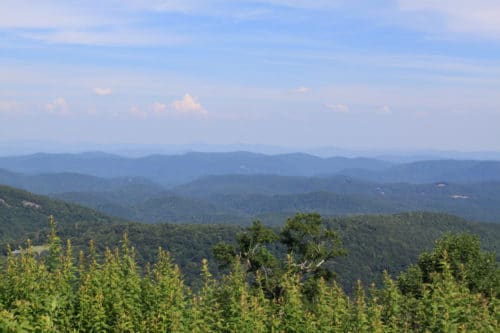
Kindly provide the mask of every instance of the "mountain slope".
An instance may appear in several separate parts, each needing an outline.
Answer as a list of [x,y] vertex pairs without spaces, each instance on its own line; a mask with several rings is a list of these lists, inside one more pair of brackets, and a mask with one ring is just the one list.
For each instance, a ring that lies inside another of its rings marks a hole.
[[26,234],[36,235],[41,230],[47,229],[48,223],[48,217],[52,215],[56,216],[59,224],[62,227],[78,228],[82,226],[97,225],[103,225],[117,223],[122,223],[126,220],[113,218],[85,207],[52,199],[9,187],[0,185],[0,243],[10,242],[18,245]]
[[162,222],[177,223],[187,223],[210,224],[214,223],[247,224],[251,221],[250,217],[235,210],[228,208],[203,200],[197,198],[183,197],[170,194],[168,192],[158,193],[151,196],[132,196],[128,193],[118,194],[115,192],[110,191],[108,192],[78,192],[62,193],[51,195],[51,197],[83,205],[101,212],[135,221],[146,223],[158,223]]
[[212,175],[199,178],[191,182],[174,187],[171,191],[179,195],[194,197],[209,197],[215,195],[220,195],[254,193],[270,195],[279,194],[294,194],[323,191],[334,192],[340,194],[367,193],[371,192],[375,193],[375,189],[378,185],[365,181],[356,180],[351,177],[343,176],[321,177],[282,176],[276,175],[236,175]]
[[[58,222],[59,233],[62,239],[70,238],[75,246],[76,250],[86,247],[90,239],[95,240],[101,252],[105,246],[119,246],[123,233],[127,232],[132,243],[137,249],[141,263],[152,260],[159,245],[170,251],[189,280],[195,284],[199,279],[200,260],[208,257],[213,271],[217,272],[211,251],[212,246],[221,241],[232,242],[243,227],[235,225],[198,225],[146,224],[130,223],[101,214],[89,209],[0,185],[0,248],[3,253],[7,242],[16,246],[24,241],[28,235],[37,243],[45,243],[48,215],[54,215]],[[428,213],[403,213],[395,215],[359,215],[347,217],[326,218],[329,227],[339,232],[350,255],[335,261],[335,269],[338,273],[338,278],[348,290],[358,277],[366,281],[372,281],[385,269],[392,273],[399,272],[416,259],[418,253],[431,247],[435,239],[446,232],[470,232],[480,235],[486,250],[500,251],[500,224],[472,223],[451,215]],[[283,214],[284,217],[294,215],[294,212]],[[279,225],[285,222],[282,218]]]
[[301,210],[321,212],[325,214],[382,213],[395,213],[405,211],[422,211],[445,212],[462,216],[468,219],[495,222],[500,222],[500,182],[491,182],[458,184],[443,182],[427,184],[387,183],[379,183],[357,180],[346,176],[320,177],[290,177],[267,175],[226,175],[204,177],[171,190],[178,195],[204,199],[226,208],[241,211],[247,214],[258,214]]
[[30,175],[0,169],[0,184],[14,187],[41,194],[58,193],[77,191],[81,192],[98,191],[116,191],[123,188],[128,188],[142,192],[146,190],[151,194],[165,190],[162,187],[144,178],[136,177],[128,177],[107,179],[83,174],[71,173],[53,173]]
[[[293,180],[279,184],[283,177],[277,182],[270,181],[270,187],[262,186],[258,182],[253,186],[245,181],[241,183],[227,184],[214,182],[206,183],[202,182],[202,186],[190,184],[172,193],[168,192],[146,196],[134,195],[134,192],[80,192],[55,194],[56,198],[84,205],[105,213],[133,220],[149,223],[165,222],[186,223],[233,223],[248,224],[252,218],[300,211],[319,212],[325,215],[343,215],[356,214],[395,213],[407,211],[422,211],[445,212],[476,221],[500,222],[500,183],[460,184],[439,183],[435,184],[380,184],[346,180],[338,182],[326,179],[324,184],[320,179],[307,179],[305,183]],[[262,177],[242,177],[248,180]],[[328,189],[334,192],[316,189]],[[267,179],[271,176],[261,176]],[[314,192],[300,192],[310,190]]]
[[[404,213],[394,215],[361,215],[348,217],[326,218],[327,226],[339,233],[345,247],[348,251],[348,255],[335,260],[334,266],[338,279],[347,290],[353,287],[357,279],[379,282],[384,270],[394,275],[416,261],[419,253],[433,247],[434,241],[446,232],[469,232],[479,235],[486,250],[500,252],[500,224],[472,223],[452,215],[432,213]],[[153,260],[159,246],[171,252],[174,259],[181,266],[181,270],[191,284],[199,283],[201,260],[207,257],[212,272],[217,275],[217,266],[213,258],[212,247],[220,241],[231,243],[235,242],[237,233],[242,231],[242,227],[230,225],[200,225],[142,224],[132,223],[96,227],[61,230],[61,238],[70,238],[77,247],[85,246],[91,238],[104,249],[104,246],[119,246],[123,233],[127,232],[130,241],[136,248],[141,263]],[[280,227],[287,218],[283,218],[279,225]]]
[[340,174],[363,180],[385,183],[389,182],[422,183],[440,182],[442,181],[458,183],[468,183],[494,181],[500,181],[500,161],[449,160],[437,160],[435,161],[421,161],[412,163],[396,165],[384,170],[367,170],[362,168],[354,169],[347,169],[340,172]]
[[189,153],[182,155],[154,155],[138,158],[128,158],[106,154],[37,154],[25,156],[5,157],[0,157],[0,167],[8,170],[30,174],[67,172],[72,173],[81,173],[101,177],[144,177],[164,185],[174,185],[193,180],[201,176],[213,174],[272,174],[309,176],[321,174],[331,174],[347,168],[362,168],[370,170],[380,170],[393,165],[388,162],[374,159],[362,158],[345,158],[341,157],[327,158],[321,158],[304,154],[267,155],[244,152],[233,152],[231,153]]
[[346,257],[337,259],[334,265],[338,274],[338,279],[347,287],[355,287],[356,280],[381,282],[382,274],[385,269],[394,276],[410,265],[415,262],[422,251],[431,249],[434,245],[434,241],[445,233],[461,233],[466,232],[479,235],[483,246],[485,250],[500,253],[500,224],[473,223],[452,215],[439,213],[414,212],[391,215],[367,215],[333,218],[328,220],[329,227],[339,232],[344,245],[349,252]]

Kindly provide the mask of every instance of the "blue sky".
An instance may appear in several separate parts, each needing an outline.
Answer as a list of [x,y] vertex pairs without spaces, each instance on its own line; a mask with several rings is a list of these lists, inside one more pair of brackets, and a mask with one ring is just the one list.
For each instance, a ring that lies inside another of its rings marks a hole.
[[291,0],[234,1],[220,0],[120,0],[54,1],[0,0],[0,142],[48,140],[60,142],[185,144],[190,143],[234,143],[267,144],[300,147],[325,146],[372,149],[425,149],[500,150],[500,2],[493,0],[389,0],[313,1]]

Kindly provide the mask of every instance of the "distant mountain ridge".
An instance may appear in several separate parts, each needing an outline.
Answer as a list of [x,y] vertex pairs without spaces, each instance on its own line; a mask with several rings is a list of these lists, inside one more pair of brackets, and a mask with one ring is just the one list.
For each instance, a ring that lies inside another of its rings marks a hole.
[[389,213],[412,211],[446,212],[477,221],[500,222],[500,182],[468,184],[439,183],[423,184],[389,183],[384,184],[367,182],[337,176],[324,178],[259,175],[225,175],[205,177],[167,191],[142,196],[124,191],[115,192],[78,192],[53,194],[54,197],[84,205],[106,213],[138,221],[152,223],[162,222],[191,223],[232,223],[247,224],[254,218],[262,217],[267,223],[275,224],[283,214],[299,211],[319,212],[325,215],[339,215]]
[[114,191],[120,188],[128,187],[131,189],[135,187],[137,191],[141,187],[148,188],[151,192],[155,191],[159,192],[164,190],[162,187],[145,178],[139,177],[105,178],[82,174],[65,172],[57,173],[50,173],[31,175],[23,174],[2,169],[0,169],[0,184],[6,185],[41,194],[59,193],[77,191]]
[[176,185],[193,180],[204,175],[221,174],[266,174],[310,176],[335,173],[345,169],[362,168],[370,170],[383,170],[393,164],[378,159],[334,157],[330,158],[321,158],[305,154],[264,155],[246,152],[216,153],[197,153],[193,152],[181,155],[154,155],[138,158],[130,158],[102,153],[72,154],[37,154],[24,156],[0,157],[0,168],[12,171],[31,174],[50,173],[78,173],[107,178],[128,177],[143,177],[164,185]]
[[390,182],[391,183],[401,182],[410,183],[427,183],[443,181],[458,183],[469,183],[493,181],[500,181],[500,161],[451,160],[436,160],[432,161],[422,161],[404,164],[395,165],[384,170],[370,170],[359,168],[342,170],[340,174],[352,177],[358,179],[384,183]]
[[424,161],[402,164],[394,164],[383,161],[363,158],[321,158],[305,154],[267,155],[244,152],[222,153],[190,153],[182,155],[154,155],[138,158],[130,158],[98,152],[89,152],[80,154],[41,154],[0,158],[0,183],[84,205],[113,216],[150,223],[166,222],[183,223],[249,223],[253,218],[263,216],[277,216],[298,211],[316,211],[326,215],[385,213],[396,213],[406,211],[426,211],[451,213],[472,220],[500,223],[500,161],[447,160]]
[[267,216],[266,221],[273,224],[278,220],[276,216],[297,211],[315,211],[327,215],[338,215],[388,213],[415,211],[445,212],[478,221],[500,222],[500,182],[462,183],[441,182],[421,184],[395,183],[379,183],[338,175],[327,177],[282,176],[262,174],[243,174],[204,176],[188,183],[167,189],[146,179],[137,177],[103,178],[79,174],[64,173],[29,175],[0,170],[0,183],[40,194],[47,194],[54,198],[79,204],[113,216],[148,223],[170,222],[175,223],[227,223],[248,224],[253,218]]
[[144,178],[164,186],[174,186],[189,182],[204,176],[233,174],[242,175],[261,174],[287,176],[324,176],[341,175],[362,180],[380,183],[392,183],[399,182],[420,184],[444,181],[456,183],[466,183],[500,181],[500,161],[456,160],[431,160],[397,164],[373,158],[354,158],[338,157],[322,158],[311,155],[299,153],[276,155],[268,155],[245,152],[213,153],[204,153],[194,152],[181,155],[152,155],[136,158],[125,157],[99,152],[90,152],[79,154],[37,154],[24,156],[0,157],[0,167],[10,171],[30,174],[65,173],[75,173],[104,178]]
[[70,192],[50,195],[54,198],[83,205],[107,214],[145,223],[158,223],[167,222],[172,223],[221,224],[246,225],[252,220],[251,216],[230,208],[223,207],[215,203],[205,200],[194,198],[178,196],[167,192],[160,193],[131,200],[127,193],[118,194],[111,192]]
[[500,182],[468,183],[461,184],[445,182],[440,182],[421,184],[395,183],[379,183],[354,179],[347,176],[317,177],[297,177],[262,175],[225,175],[203,177],[192,182],[173,188],[172,193],[210,201],[222,207],[239,210],[247,214],[278,212],[289,212],[294,210],[315,211],[330,215],[338,215],[362,213],[394,213],[406,211],[421,211],[444,212],[461,216],[468,219],[480,221],[500,222]]
[[326,191],[345,194],[371,191],[375,193],[375,189],[378,185],[372,182],[362,180],[358,180],[348,176],[337,175],[326,177],[312,177],[290,176],[268,175],[244,175],[230,174],[228,175],[213,175],[201,177],[191,182],[174,187],[170,190],[179,195],[195,197],[207,197],[212,195],[227,194],[257,193],[262,194],[294,194],[311,192]]

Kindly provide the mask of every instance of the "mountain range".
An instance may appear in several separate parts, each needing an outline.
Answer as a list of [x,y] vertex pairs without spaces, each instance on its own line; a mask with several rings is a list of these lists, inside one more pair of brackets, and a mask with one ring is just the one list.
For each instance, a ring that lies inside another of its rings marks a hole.
[[323,176],[342,175],[358,179],[382,183],[404,182],[409,183],[426,183],[443,181],[461,183],[500,181],[500,161],[456,160],[445,160],[441,159],[398,164],[373,158],[354,158],[338,157],[322,158],[311,155],[299,153],[278,155],[268,155],[245,152],[215,153],[202,153],[196,152],[179,155],[153,155],[135,158],[125,157],[98,152],[77,154],[37,154],[21,156],[0,157],[0,168],[11,171],[29,174],[68,173],[76,173],[99,177],[109,178],[138,177],[148,179],[163,186],[172,187],[209,175],[246,174],[263,174],[287,176]]
[[181,155],[153,155],[137,158],[132,158],[102,153],[64,154],[37,154],[24,156],[0,157],[0,168],[12,171],[30,174],[53,173],[78,173],[107,178],[128,177],[143,177],[165,186],[171,186],[187,182],[205,175],[236,174],[265,174],[309,176],[335,173],[345,169],[353,169],[362,168],[370,170],[382,170],[393,164],[389,162],[366,158],[347,158],[343,157],[321,158],[305,154],[265,155],[246,152],[233,152],[231,153],[189,153]]
[[269,224],[279,224],[283,216],[297,211],[318,212],[330,216],[377,213],[398,213],[408,211],[429,211],[455,214],[471,220],[500,222],[500,162],[486,161],[439,160],[397,164],[371,159],[330,158],[325,159],[303,154],[278,155],[274,156],[241,152],[231,153],[196,153],[168,156],[157,155],[140,158],[129,158],[101,153],[71,154],[42,154],[0,158],[0,166],[11,169],[0,169],[0,183],[86,206],[111,215],[135,221],[154,223],[167,221],[177,223],[215,223],[246,224],[259,217]]

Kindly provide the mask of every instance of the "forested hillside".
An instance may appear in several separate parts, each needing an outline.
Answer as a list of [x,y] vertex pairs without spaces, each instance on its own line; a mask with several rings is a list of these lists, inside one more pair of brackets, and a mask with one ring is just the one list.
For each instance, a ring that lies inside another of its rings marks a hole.
[[[3,256],[0,261],[0,331],[37,330],[89,329],[151,331],[173,327],[177,330],[226,331],[261,328],[261,331],[302,327],[308,331],[325,332],[336,325],[345,329],[372,331],[373,327],[397,332],[419,328],[447,331],[446,327],[476,328],[478,318],[494,332],[498,329],[497,300],[500,289],[500,279],[496,255],[478,254],[480,237],[483,250],[500,251],[500,224],[468,222],[452,215],[418,212],[393,215],[362,215],[322,219],[316,214],[276,214],[282,223],[270,229],[258,223],[246,228],[237,225],[153,224],[130,223],[98,213],[89,209],[3,186],[0,190],[0,230]],[[19,249],[20,240],[28,238],[38,247],[7,254],[7,242]],[[59,219],[57,236],[47,228],[47,217],[52,214]],[[433,303],[459,314],[455,317],[428,310]],[[174,310],[180,321],[162,321],[162,315],[173,316],[174,303],[180,306]],[[71,249],[61,250],[59,240],[71,240]],[[457,260],[467,266],[466,281],[462,277]],[[480,236],[449,236],[449,232],[467,232]],[[309,242],[317,242],[319,251],[309,252]],[[373,282],[378,289],[363,287],[355,282],[359,279],[367,286]],[[388,315],[393,307],[400,308],[398,314]],[[430,250],[443,235],[434,252],[420,253]],[[384,271],[399,278],[395,281],[384,275]],[[71,253],[86,252],[77,259]],[[200,264],[207,258],[211,267]],[[120,253],[106,248],[121,248]],[[203,302],[211,295],[210,305]],[[469,254],[454,253],[462,249]],[[156,261],[152,268],[146,263]],[[297,314],[290,317],[286,311]]]
[[[494,222],[500,221],[500,183],[495,182],[464,184],[441,182],[429,184],[384,183],[374,183],[338,176],[322,178],[316,177],[288,177],[272,175],[224,175],[205,177],[171,189],[168,193],[145,190],[138,196],[134,190],[129,192],[122,189],[103,192],[75,192],[54,194],[53,197],[81,204],[109,214],[143,222],[154,223],[166,221],[180,223],[188,222],[203,223],[228,222],[249,223],[252,218],[267,216],[271,214],[292,213],[298,211],[319,212],[325,215],[392,213],[411,211],[423,211],[444,212],[458,215],[471,220]],[[267,220],[266,223],[281,223],[275,220]]]
[[162,187],[144,178],[136,177],[112,178],[103,178],[81,174],[71,173],[54,173],[30,175],[0,169],[0,184],[6,185],[22,189],[39,194],[45,194],[69,192],[75,191],[82,192],[123,192],[128,191],[128,197],[143,194],[152,195],[166,190]]
[[146,192],[143,196],[131,194],[127,191],[110,191],[106,192],[76,192],[53,194],[51,197],[62,200],[77,203],[97,210],[107,214],[145,223],[159,223],[163,222],[180,223],[200,223],[204,224],[209,223],[248,224],[251,220],[251,216],[230,208],[226,208],[209,201],[202,199],[178,196],[167,192],[155,193],[148,196]]
[[354,214],[386,214],[410,211],[428,211],[454,214],[470,220],[493,222],[500,222],[500,171],[498,161],[435,160],[395,165],[377,160],[357,158],[320,158],[304,154],[266,155],[241,152],[228,153],[192,153],[181,155],[157,155],[138,158],[129,158],[100,153],[68,154],[42,154],[0,158],[0,165],[17,171],[0,170],[0,183],[24,189],[86,206],[107,214],[130,220],[148,223],[217,223],[248,224],[255,218],[265,219],[267,224],[279,224],[280,220],[271,217],[300,211],[317,212],[331,216]]
[[28,192],[0,185],[0,241],[4,246],[7,241],[14,244],[22,244],[28,233],[36,236],[39,232],[47,229],[47,220],[50,215],[58,216],[58,221],[62,227],[70,226],[77,229],[81,226],[87,229],[93,226],[100,226],[124,221],[95,211],[81,206],[51,199],[45,196],[35,195]]
[[[46,244],[47,218],[50,213],[58,217],[60,234],[63,239],[71,239],[76,249],[86,249],[90,240],[94,240],[101,251],[107,246],[112,247],[119,246],[123,232],[127,231],[131,244],[137,248],[137,257],[140,263],[152,261],[159,245],[170,251],[181,268],[188,282],[197,284],[198,278],[199,261],[203,258],[214,259],[211,250],[216,243],[223,241],[230,243],[235,241],[237,234],[243,230],[241,225],[189,224],[183,225],[126,223],[88,209],[20,191],[3,187],[0,193],[5,203],[0,209],[0,228],[3,244],[1,252],[5,253],[7,242],[17,247],[22,239],[31,238],[35,245]],[[397,215],[363,215],[347,217],[325,218],[329,228],[338,232],[349,253],[348,257],[338,259],[335,263],[338,281],[349,291],[357,278],[367,281],[379,282],[380,273],[385,269],[392,273],[396,274],[416,260],[418,253],[431,247],[434,240],[448,231],[461,232],[470,232],[480,236],[486,250],[500,250],[500,225],[484,223],[472,223],[456,217],[444,214],[420,213],[406,213]],[[296,213],[285,213],[267,217],[262,221],[274,221],[274,230],[279,230],[288,217]],[[30,202],[41,207],[31,206],[22,202]],[[217,266],[213,271],[218,274]]]
[[[220,282],[212,278],[208,261],[203,259],[200,271],[202,280],[200,288],[194,292],[185,286],[181,271],[172,264],[170,254],[160,249],[154,264],[142,275],[135,260],[136,255],[125,233],[120,248],[105,251],[103,260],[99,259],[95,246],[75,258],[70,242],[63,248],[52,223],[47,253],[40,258],[30,246],[17,254],[9,253],[7,261],[0,271],[0,330],[8,332],[34,331],[201,332],[369,332],[497,332],[500,327],[498,319],[498,298],[500,294],[500,270],[493,254],[481,253],[479,239],[467,234],[446,236],[438,241],[432,251],[424,252],[416,262],[396,279],[384,274],[382,287],[368,287],[360,281],[351,296],[345,293],[320,266],[343,254],[342,245],[334,240],[338,236],[327,232],[315,215],[298,215],[288,221],[281,232],[281,242],[288,255],[284,258],[273,257],[267,244],[274,239],[273,232],[256,223],[238,238],[238,249],[251,252],[231,252],[233,248],[221,243],[218,259],[230,263],[230,269]],[[322,250],[311,253],[310,245]]]
[[[380,282],[381,273],[385,270],[397,274],[417,259],[419,253],[432,247],[436,239],[448,232],[468,232],[478,235],[481,239],[485,250],[500,252],[500,226],[495,224],[469,222],[451,215],[426,213],[407,213],[395,215],[365,215],[324,219],[328,228],[338,232],[349,255],[335,260],[334,269],[342,286],[349,291],[357,280]],[[61,237],[70,239],[77,248],[84,248],[92,238],[100,246],[119,246],[123,232],[127,232],[131,244],[135,246],[140,262],[152,261],[159,246],[171,252],[189,282],[197,281],[199,262],[203,257],[213,261],[212,247],[221,240],[230,243],[236,242],[236,235],[244,229],[240,226],[220,225],[184,225],[158,224],[152,225],[133,223],[130,224],[106,225],[99,228],[93,227],[86,229],[63,228],[60,233]],[[272,228],[278,231],[286,221],[284,217],[278,226]],[[212,269],[217,273],[217,266]],[[280,251],[279,247],[274,250]]]
[[[6,250],[5,244],[9,242],[16,247],[29,237],[38,246],[46,243],[46,221],[50,214],[58,217],[61,236],[72,240],[76,248],[85,249],[91,239],[102,246],[118,246],[123,232],[127,230],[131,243],[136,246],[139,262],[152,261],[158,245],[172,252],[190,283],[198,279],[198,263],[201,258],[212,258],[211,248],[219,241],[231,242],[242,229],[252,221],[250,215],[229,215],[211,205],[195,199],[164,201],[143,206],[142,210],[124,212],[124,216],[141,213],[153,220],[160,219],[165,222],[191,222],[186,225],[159,224],[151,225],[126,222],[77,205],[70,204],[6,187],[0,187],[0,231],[3,254]],[[339,258],[336,263],[338,279],[348,291],[357,278],[376,282],[380,272],[385,269],[395,274],[416,259],[418,253],[431,247],[434,240],[447,231],[470,232],[480,236],[486,249],[499,251],[500,225],[468,222],[452,215],[414,212],[395,215],[359,215],[331,218],[324,216],[330,228],[339,232],[350,254],[348,258]],[[238,205],[230,198],[221,198],[226,204],[262,217],[263,222],[274,226],[277,231],[286,220],[298,211],[308,211],[307,205],[322,202],[315,197],[310,201],[306,200],[307,195],[298,196],[295,202],[285,195],[280,203],[289,208],[278,213],[274,201],[265,196],[244,196]],[[340,204],[346,205],[346,197],[334,196]],[[267,214],[256,209],[270,207]],[[375,203],[366,199],[367,207],[372,207]],[[198,219],[207,225],[191,224]],[[95,196],[96,203],[102,202],[100,197]],[[329,200],[330,194],[322,194]],[[329,201],[330,207],[335,202]]]
[[396,165],[380,171],[367,170],[362,168],[341,171],[340,174],[370,181],[384,183],[388,182],[392,183],[396,182],[415,183],[426,183],[446,181],[457,183],[472,183],[494,181],[500,181],[500,161],[455,160],[436,160],[434,161],[421,161],[405,164]]

